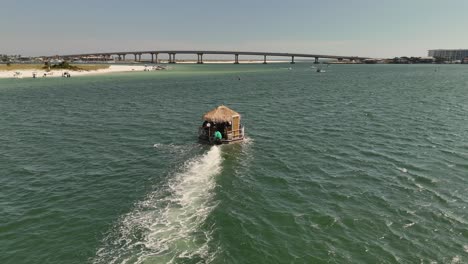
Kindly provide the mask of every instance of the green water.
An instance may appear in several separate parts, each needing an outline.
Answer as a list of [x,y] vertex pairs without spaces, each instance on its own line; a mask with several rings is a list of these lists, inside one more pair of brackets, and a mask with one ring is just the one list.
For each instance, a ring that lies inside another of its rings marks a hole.
[[[0,263],[373,263],[468,263],[468,177],[468,68],[462,65],[334,65],[326,69],[326,73],[315,73],[310,64],[297,63],[288,71],[289,64],[247,65],[175,65],[171,70],[73,78],[0,80]],[[215,147],[199,145],[195,139],[202,114],[220,104],[225,104],[241,113],[248,138],[244,144]]]

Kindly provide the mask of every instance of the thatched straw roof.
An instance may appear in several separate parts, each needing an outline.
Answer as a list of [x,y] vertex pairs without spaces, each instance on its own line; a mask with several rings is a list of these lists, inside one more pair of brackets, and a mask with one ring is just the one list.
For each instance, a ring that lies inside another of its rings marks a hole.
[[240,114],[229,108],[223,105],[222,105],[204,114],[203,119],[210,122],[220,123],[223,122],[227,122],[232,121],[232,116],[236,115],[240,115]]

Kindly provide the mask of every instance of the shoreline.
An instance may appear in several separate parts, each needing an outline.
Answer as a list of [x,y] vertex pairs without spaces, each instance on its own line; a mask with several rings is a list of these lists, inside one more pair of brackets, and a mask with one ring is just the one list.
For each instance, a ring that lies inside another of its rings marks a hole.
[[[33,78],[33,74],[36,74],[36,78],[54,78],[61,77],[65,73],[69,73],[70,77],[90,75],[98,75],[112,73],[137,72],[148,70],[157,65],[166,67],[171,66],[167,61],[161,61],[157,64],[154,64],[150,62],[143,61],[138,63],[132,62],[128,62],[128,64],[108,63],[87,63],[82,65],[108,65],[108,68],[93,70],[78,70],[54,69],[47,71],[43,69],[22,69],[0,70],[0,79],[7,79],[11,78],[16,79],[29,78]],[[204,61],[203,64],[234,64],[235,60],[213,60],[211,61]],[[238,64],[263,64],[264,60],[240,60]],[[291,61],[286,61],[266,60],[267,64],[289,64]],[[186,61],[177,61],[176,64],[197,64],[197,61],[188,60]],[[82,64],[75,64],[80,65]]]
[[[47,71],[43,69],[22,69],[0,70],[0,79],[7,79],[11,78],[15,79],[29,78],[33,78],[33,74],[36,74],[36,78],[54,78],[61,77],[65,73],[70,73],[70,77],[90,75],[96,75],[112,73],[135,72],[140,72],[157,65],[162,65],[167,66],[172,65],[163,61],[163,63],[155,64],[148,62],[143,62],[128,64],[100,63],[94,63],[101,65],[109,65],[109,67],[104,69],[90,70],[74,70],[58,69]],[[215,60],[213,61],[206,61],[202,64],[234,64],[234,60],[230,61],[223,61]],[[256,60],[250,60],[246,61],[239,61],[239,64],[259,64],[263,63],[263,60],[260,61]],[[197,64],[197,61],[179,61],[175,64]],[[267,61],[267,63],[288,63],[288,61]],[[88,65],[87,63],[82,65]]]
[[[204,62],[203,60],[203,64],[234,64],[235,61],[233,60],[215,60],[211,61],[209,60],[205,60]],[[239,60],[239,64],[261,64],[265,61],[261,60]],[[195,60],[183,60],[179,61],[176,61],[176,64],[197,64],[197,61]],[[266,62],[269,64],[270,63],[288,63],[291,61],[271,61],[267,60]],[[167,61],[164,61],[164,63],[167,63]]]
[[[92,75],[123,72],[144,71],[146,67],[143,65],[109,65],[109,67],[105,69],[91,70],[83,70],[79,71],[60,69],[47,71],[42,69],[43,70],[30,69],[20,70],[16,70],[0,71],[0,79],[11,78],[33,78],[33,74],[35,73],[37,78],[51,78],[62,77],[62,74],[66,72],[70,73],[71,77],[77,76]],[[43,75],[46,74],[46,76]]]

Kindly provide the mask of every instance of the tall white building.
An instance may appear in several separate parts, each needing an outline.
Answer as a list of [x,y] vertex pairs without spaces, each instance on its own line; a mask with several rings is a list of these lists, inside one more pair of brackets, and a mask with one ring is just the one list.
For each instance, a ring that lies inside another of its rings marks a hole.
[[468,49],[438,49],[434,50],[429,50],[428,52],[428,56],[436,58],[438,57],[453,61],[456,60],[462,60],[466,57],[468,57]]

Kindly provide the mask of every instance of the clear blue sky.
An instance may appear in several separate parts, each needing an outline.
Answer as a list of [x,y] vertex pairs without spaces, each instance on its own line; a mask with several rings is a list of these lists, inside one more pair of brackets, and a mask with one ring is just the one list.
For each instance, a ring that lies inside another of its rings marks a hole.
[[47,55],[86,52],[117,51],[159,49],[196,49],[295,52],[382,57],[407,56],[427,56],[427,49],[442,48],[468,48],[468,0],[304,0],[271,0],[267,1],[243,0],[167,0],[163,1],[149,0],[118,1],[104,0],[75,0],[71,1],[45,0],[0,0],[0,53],[30,55]]

